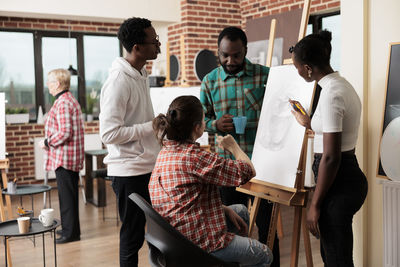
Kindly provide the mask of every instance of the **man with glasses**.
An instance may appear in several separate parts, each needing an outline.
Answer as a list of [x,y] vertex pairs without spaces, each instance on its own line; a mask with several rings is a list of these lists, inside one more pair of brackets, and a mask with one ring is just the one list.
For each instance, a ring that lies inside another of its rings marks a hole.
[[142,247],[144,240],[145,215],[128,197],[132,193],[138,193],[150,203],[148,188],[149,180],[160,148],[156,140],[152,126],[152,120],[154,116],[149,90],[148,75],[145,69],[146,61],[156,59],[160,49],[160,43],[157,35],[149,20],[142,18],[130,18],[123,22],[119,28],[118,37],[127,52],[126,56],[115,59],[110,70],[109,76],[102,88],[100,99],[100,133],[103,143],[107,145],[108,153],[103,162],[107,165],[107,175],[112,178],[112,186],[117,198],[120,218],[122,222],[120,233],[120,266],[138,266],[138,251]]
[[[258,64],[253,64],[246,58],[247,48],[247,38],[244,32],[240,29],[236,27],[227,27],[219,34],[218,41],[218,58],[221,66],[215,69],[205,76],[201,85],[200,99],[205,113],[206,131],[222,135],[231,134],[244,152],[251,158],[253,150],[259,118],[265,91],[265,86],[268,78],[269,68]],[[259,229],[259,239],[262,243],[266,243],[268,231],[269,221],[272,209],[272,204],[262,199],[256,220],[256,223]],[[222,199],[224,205],[243,204],[247,206],[249,197],[245,194],[238,192],[235,187],[221,187],[220,191]],[[244,134],[236,134],[232,118],[238,116],[243,116],[247,117],[247,122]],[[271,266],[279,266],[279,246],[278,239],[275,238],[273,253],[274,260]],[[219,155],[225,158],[233,158],[233,155],[227,151],[221,150],[217,148]]]

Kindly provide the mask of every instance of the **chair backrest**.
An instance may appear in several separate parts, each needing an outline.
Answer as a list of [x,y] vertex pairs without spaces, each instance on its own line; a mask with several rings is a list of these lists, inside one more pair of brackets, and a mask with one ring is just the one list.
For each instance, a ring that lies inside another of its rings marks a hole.
[[145,237],[149,245],[151,255],[149,255],[154,265],[154,254],[161,253],[163,258],[155,260],[159,263],[155,266],[179,267],[188,266],[202,266],[213,267],[220,266],[229,267],[238,266],[237,264],[224,262],[209,254],[193,243],[185,237],[168,223],[163,217],[154,210],[150,204],[139,195],[133,192],[129,197],[132,200],[142,209],[145,214],[146,218],[147,231]]

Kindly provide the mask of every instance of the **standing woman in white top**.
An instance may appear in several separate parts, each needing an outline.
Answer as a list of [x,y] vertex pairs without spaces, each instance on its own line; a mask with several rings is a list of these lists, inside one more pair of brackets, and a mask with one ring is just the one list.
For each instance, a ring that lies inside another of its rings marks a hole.
[[[315,132],[314,147],[315,156],[313,166],[313,170],[317,183],[307,215],[307,222],[311,233],[315,236],[321,238],[321,255],[326,267],[338,266],[343,267],[354,266],[352,256],[353,244],[352,221],[354,215],[361,207],[367,195],[368,187],[366,178],[359,167],[355,154],[355,149],[360,121],[361,111],[361,102],[352,85],[331,68],[330,64],[331,44],[331,32],[323,31],[318,34],[311,34],[302,39],[290,50],[294,64],[300,76],[304,78],[307,82],[316,81],[322,88],[318,104],[311,120],[307,114],[303,115],[297,108],[293,113],[300,124]],[[298,102],[292,100],[292,104],[298,104],[304,110]]]

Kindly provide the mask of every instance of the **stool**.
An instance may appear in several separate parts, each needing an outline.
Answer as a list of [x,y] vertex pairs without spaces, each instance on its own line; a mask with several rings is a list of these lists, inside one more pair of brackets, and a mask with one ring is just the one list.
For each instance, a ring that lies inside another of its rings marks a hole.
[[[92,178],[104,179],[106,181],[111,181],[111,178],[107,176],[107,170],[106,168],[102,168],[104,169],[93,170],[91,174],[92,176]],[[118,203],[116,200],[116,220],[117,226],[119,225],[118,214]],[[103,205],[102,210],[103,221],[105,221],[105,205],[104,207]]]

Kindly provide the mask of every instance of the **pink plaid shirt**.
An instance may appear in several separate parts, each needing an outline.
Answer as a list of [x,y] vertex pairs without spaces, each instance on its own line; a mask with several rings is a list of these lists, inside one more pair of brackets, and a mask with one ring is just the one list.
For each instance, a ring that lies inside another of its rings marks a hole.
[[214,251],[226,247],[233,238],[234,234],[227,232],[226,221],[218,186],[238,186],[245,183],[251,178],[252,170],[250,165],[242,161],[237,161],[220,157],[215,153],[201,150],[198,144],[190,143],[180,144],[174,141],[165,141],[162,149],[158,156],[149,185],[150,196],[154,209],[158,212],[175,228],[195,244],[208,252]]
[[55,170],[60,166],[66,169],[78,172],[82,169],[84,157],[84,128],[81,116],[81,111],[80,106],[76,99],[73,96],[71,92],[68,91],[61,94],[55,101],[47,116],[45,124],[45,135],[49,148],[45,154],[45,170]]

